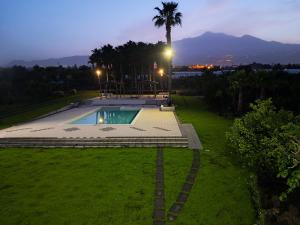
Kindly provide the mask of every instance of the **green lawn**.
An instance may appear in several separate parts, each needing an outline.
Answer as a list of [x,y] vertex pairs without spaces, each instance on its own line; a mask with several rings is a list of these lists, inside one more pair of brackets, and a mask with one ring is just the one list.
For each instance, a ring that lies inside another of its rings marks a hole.
[[[79,225],[84,224],[91,225],[129,225],[152,224],[156,149],[93,149],[81,150],[53,149],[49,150],[27,149],[0,149],[0,224],[11,225],[38,225],[42,224],[69,225]],[[247,225],[254,224],[255,214],[251,202],[247,186],[247,172],[234,164],[232,159],[225,150],[225,141],[224,134],[232,122],[209,112],[197,98],[176,96],[175,100],[177,106],[177,114],[182,122],[193,123],[205,148],[201,153],[201,165],[198,177],[189,199],[177,221],[169,224],[180,225]],[[166,207],[168,210],[176,199],[192,161],[192,151],[184,149],[165,149],[164,153],[165,165],[165,179]],[[76,96],[59,99],[56,103],[46,105],[21,115],[11,117],[5,120],[4,126],[17,122],[25,121],[33,117],[61,107],[65,104],[83,98],[95,96],[95,92],[83,92]]]
[[[201,225],[247,225],[254,224],[255,220],[255,212],[252,205],[249,190],[248,192],[247,181],[248,173],[235,164],[225,149],[225,132],[232,122],[206,110],[205,108],[197,98],[189,97],[177,97],[174,98],[177,105],[176,112],[181,121],[185,123],[192,123],[197,131],[205,150],[201,151],[201,165],[197,180],[188,201],[176,222],[170,223],[175,225]],[[190,161],[191,156],[186,154],[177,155],[179,161]],[[170,167],[176,168],[176,164],[166,164],[166,171],[173,171]],[[168,172],[166,179],[171,179],[172,174]],[[176,182],[175,181],[166,184],[170,186]],[[167,189],[173,189],[174,187],[167,187]],[[178,176],[182,179],[182,175]]]
[[[21,123],[45,114],[63,107],[70,103],[79,101],[85,99],[91,98],[97,96],[97,91],[79,91],[77,94],[51,100],[46,101],[42,103],[29,105],[22,105],[18,104],[14,105],[0,105],[0,115],[9,115],[10,113],[13,115],[0,119],[0,129],[2,129],[17,123]],[[19,112],[16,115],[15,112]]]
[[91,225],[115,225],[152,224],[155,161],[156,151],[152,150],[143,151],[134,149],[113,149],[65,150],[61,149],[49,150],[5,149],[0,151],[0,223],[4,225],[20,224],[33,225]]

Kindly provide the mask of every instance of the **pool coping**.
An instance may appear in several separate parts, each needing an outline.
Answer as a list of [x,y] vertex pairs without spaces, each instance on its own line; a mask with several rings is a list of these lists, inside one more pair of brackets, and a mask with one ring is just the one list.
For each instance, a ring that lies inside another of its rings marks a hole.
[[[124,106],[123,106],[101,106],[97,108],[89,111],[73,118],[62,123],[62,124],[66,124],[70,125],[70,124],[78,126],[91,126],[108,125],[119,125],[121,126],[126,125],[126,126],[130,125],[134,125],[137,119],[143,110],[144,110],[143,107]],[[129,108],[138,110],[138,112],[135,116],[131,123],[125,124],[89,124],[73,124],[72,122],[76,121],[80,119],[96,112],[102,109],[103,108],[110,108],[108,107],[113,108],[121,108],[119,109]]]

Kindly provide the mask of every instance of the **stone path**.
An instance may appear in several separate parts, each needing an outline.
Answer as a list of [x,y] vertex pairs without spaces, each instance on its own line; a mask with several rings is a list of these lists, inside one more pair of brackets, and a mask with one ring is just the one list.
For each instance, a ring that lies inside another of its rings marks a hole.
[[178,196],[176,201],[171,207],[168,211],[167,215],[167,219],[170,221],[175,221],[178,216],[178,215],[181,211],[182,210],[185,203],[188,199],[188,197],[191,191],[193,186],[199,169],[200,163],[200,153],[199,149],[194,149],[193,152],[193,160],[191,168],[182,187],[181,191]]
[[163,151],[162,147],[158,147],[157,152],[156,171],[156,179],[155,190],[154,203],[153,222],[154,225],[164,225],[165,223],[165,203],[164,184],[164,172]]

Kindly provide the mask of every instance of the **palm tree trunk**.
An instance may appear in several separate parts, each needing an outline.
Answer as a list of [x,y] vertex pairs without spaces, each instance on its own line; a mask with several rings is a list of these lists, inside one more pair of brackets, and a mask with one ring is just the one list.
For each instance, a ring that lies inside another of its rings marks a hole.
[[166,36],[168,48],[169,46],[171,49],[171,26],[167,26],[166,29]]

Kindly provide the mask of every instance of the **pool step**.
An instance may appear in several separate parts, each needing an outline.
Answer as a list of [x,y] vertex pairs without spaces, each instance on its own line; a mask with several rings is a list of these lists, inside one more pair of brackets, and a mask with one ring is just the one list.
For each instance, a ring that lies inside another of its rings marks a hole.
[[159,146],[166,147],[188,147],[188,139],[184,137],[115,137],[111,138],[0,138],[0,147],[43,147],[47,148],[54,147],[155,147]]

